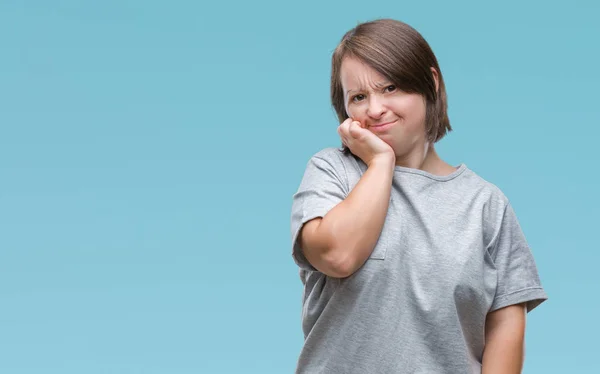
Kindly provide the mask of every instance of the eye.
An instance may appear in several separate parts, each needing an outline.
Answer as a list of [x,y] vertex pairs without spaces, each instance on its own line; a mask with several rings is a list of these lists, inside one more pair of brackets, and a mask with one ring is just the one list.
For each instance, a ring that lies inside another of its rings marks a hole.
[[390,85],[385,88],[386,93],[387,92],[392,92],[396,91],[396,86],[394,85]]
[[360,94],[353,96],[351,100],[353,101],[351,102],[356,102],[360,101],[364,99],[364,95],[363,94]]

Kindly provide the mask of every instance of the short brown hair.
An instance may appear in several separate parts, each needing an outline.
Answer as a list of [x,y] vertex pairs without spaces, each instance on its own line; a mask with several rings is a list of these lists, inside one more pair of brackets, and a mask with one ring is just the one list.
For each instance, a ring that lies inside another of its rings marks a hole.
[[[452,130],[447,113],[447,100],[444,82],[437,60],[430,46],[418,31],[403,22],[391,19],[380,19],[360,24],[345,34],[333,53],[332,60],[331,83],[331,96],[332,104],[340,123],[349,117],[345,108],[343,91],[340,75],[342,61],[346,57],[357,58],[387,78],[405,92],[422,94],[426,101],[426,117],[425,124],[428,140],[435,143],[445,136],[447,132]],[[431,70],[432,66],[438,73],[439,88],[437,92],[434,79]]]

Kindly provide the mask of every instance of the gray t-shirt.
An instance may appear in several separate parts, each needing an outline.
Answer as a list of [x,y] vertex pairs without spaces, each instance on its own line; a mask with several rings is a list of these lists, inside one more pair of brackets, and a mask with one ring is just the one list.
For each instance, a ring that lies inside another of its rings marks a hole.
[[298,234],[303,224],[316,217],[322,217],[349,194],[367,168],[358,157],[335,148],[327,148],[315,154],[309,161],[299,188],[293,199],[291,219],[293,259],[300,268],[300,277],[304,287],[302,309],[302,325],[305,341],[298,360],[296,373],[361,373],[480,373],[485,339],[484,328],[487,313],[506,306],[526,302],[528,312],[548,298],[541,285],[533,257],[511,205],[499,188],[481,178],[463,164],[449,176],[436,176],[421,170],[395,166],[390,203],[383,229],[371,256],[360,269],[347,278],[334,278],[317,271],[305,258],[297,242]]

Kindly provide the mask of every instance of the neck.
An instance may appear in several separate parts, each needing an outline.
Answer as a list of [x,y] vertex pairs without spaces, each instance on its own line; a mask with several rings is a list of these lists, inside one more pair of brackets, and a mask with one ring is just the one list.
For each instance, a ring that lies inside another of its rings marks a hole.
[[456,168],[443,161],[439,156],[436,151],[433,143],[425,143],[423,147],[418,147],[404,156],[400,156],[396,158],[396,165],[404,167],[423,170],[434,175],[444,176],[450,174],[456,170]]

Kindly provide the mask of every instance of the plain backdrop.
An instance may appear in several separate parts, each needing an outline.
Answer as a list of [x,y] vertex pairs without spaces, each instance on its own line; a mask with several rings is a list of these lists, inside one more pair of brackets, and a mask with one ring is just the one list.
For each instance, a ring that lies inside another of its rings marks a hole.
[[337,122],[329,101],[330,56],[343,34],[361,22],[383,17],[403,20],[419,30],[436,52],[446,84],[453,131],[437,145],[440,155],[451,164],[463,163],[504,191],[511,201],[534,254],[549,300],[528,316],[525,373],[589,373],[597,371],[600,301],[598,226],[600,209],[597,144],[599,135],[600,3],[592,1],[312,1],[293,2],[275,1],[0,1],[0,372],[10,374],[51,373],[292,373],[303,341],[300,318],[302,287],[291,253],[290,204],[310,156],[322,148],[339,146]]

